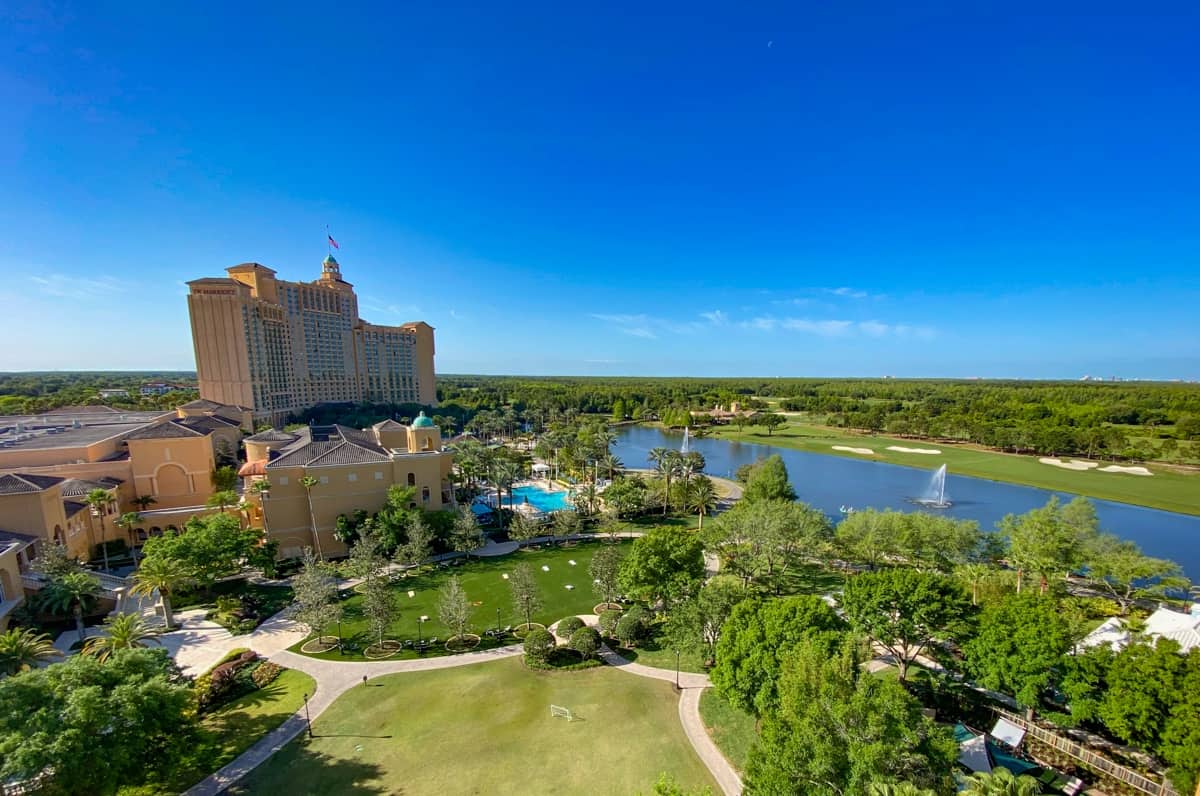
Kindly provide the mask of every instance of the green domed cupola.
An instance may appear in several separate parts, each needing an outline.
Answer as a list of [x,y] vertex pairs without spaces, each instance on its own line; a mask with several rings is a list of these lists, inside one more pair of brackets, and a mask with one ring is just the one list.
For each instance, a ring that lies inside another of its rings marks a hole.
[[434,427],[433,421],[425,415],[423,409],[413,421],[411,426],[414,428],[430,428]]

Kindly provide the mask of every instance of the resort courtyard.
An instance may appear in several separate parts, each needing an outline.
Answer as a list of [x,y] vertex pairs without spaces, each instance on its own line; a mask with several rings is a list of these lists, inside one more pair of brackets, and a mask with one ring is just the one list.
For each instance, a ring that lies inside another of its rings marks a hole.
[[[559,794],[566,793],[621,794],[649,793],[661,773],[667,773],[684,787],[717,787],[689,743],[680,724],[679,699],[668,682],[630,675],[609,667],[560,672],[531,671],[517,658],[447,669],[388,675],[351,688],[313,722],[313,739],[300,736],[257,769],[232,792],[250,794],[445,794],[492,793]],[[575,716],[573,721],[551,715],[550,705],[566,706]]]
[[[468,626],[470,632],[481,636],[476,649],[481,650],[518,642],[510,630],[526,621],[515,609],[507,576],[520,564],[528,565],[538,586],[541,606],[530,615],[533,622],[548,625],[568,616],[591,613],[600,600],[593,588],[588,566],[596,552],[610,542],[597,540],[539,549],[524,549],[498,557],[475,559],[454,565],[428,565],[396,579],[393,585],[398,614],[386,637],[407,645],[390,658],[399,659],[419,657],[417,648],[423,641],[428,644],[425,655],[447,654],[445,643],[453,631],[442,623],[438,616],[439,591],[452,576],[457,576],[473,609]],[[373,643],[363,611],[364,596],[355,592],[342,603],[344,610],[341,632],[347,643],[341,653],[336,648],[314,655],[327,660],[364,660],[363,651]],[[498,638],[488,633],[498,627],[505,632]],[[323,630],[326,635],[337,634],[337,625]],[[301,653],[303,645],[298,643],[291,650]]]

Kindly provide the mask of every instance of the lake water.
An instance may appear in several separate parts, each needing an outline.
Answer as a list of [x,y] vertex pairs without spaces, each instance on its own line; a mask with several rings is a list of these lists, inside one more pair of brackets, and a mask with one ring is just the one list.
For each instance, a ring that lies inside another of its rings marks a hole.
[[[707,474],[730,478],[738,467],[778,453],[782,458],[799,499],[824,511],[836,521],[843,506],[911,511],[920,509],[910,501],[925,494],[934,471],[897,465],[807,452],[768,445],[707,438],[691,438],[690,449],[704,454]],[[1102,529],[1137,542],[1146,554],[1176,561],[1194,581],[1200,581],[1200,517],[1093,499]],[[1044,505],[1054,493],[1065,501],[1075,497],[1070,494],[958,475],[950,471],[946,480],[946,495],[953,505],[938,512],[960,518],[977,520],[982,528],[990,531],[1006,513],[1019,514]],[[619,429],[614,451],[627,468],[652,468],[646,455],[655,446],[679,450],[683,435],[649,427],[631,426]]]

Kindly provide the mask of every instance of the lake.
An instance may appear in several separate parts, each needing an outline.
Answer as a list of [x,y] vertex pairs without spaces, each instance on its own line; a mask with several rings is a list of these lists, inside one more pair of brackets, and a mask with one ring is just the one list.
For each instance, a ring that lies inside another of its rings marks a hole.
[[[926,493],[933,471],[896,465],[807,452],[768,445],[707,438],[690,439],[690,449],[704,454],[708,474],[732,479],[736,468],[776,453],[782,457],[799,499],[824,511],[836,521],[843,506],[911,511],[920,509],[910,501]],[[1089,498],[1095,505],[1102,529],[1137,543],[1146,554],[1176,561],[1194,581],[1200,581],[1200,517]],[[950,471],[946,480],[946,495],[953,505],[938,512],[959,518],[976,520],[984,530],[991,530],[1006,513],[1019,514],[1044,505],[1054,493],[1066,501],[1076,496],[1070,494],[958,475]],[[646,456],[653,447],[681,448],[682,434],[638,425],[619,428],[614,452],[628,468],[652,468]]]

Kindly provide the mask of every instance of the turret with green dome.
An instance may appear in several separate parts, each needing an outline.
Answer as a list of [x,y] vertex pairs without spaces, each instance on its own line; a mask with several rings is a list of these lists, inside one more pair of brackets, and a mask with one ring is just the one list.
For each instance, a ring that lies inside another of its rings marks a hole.
[[430,418],[426,416],[423,410],[421,410],[418,415],[411,424],[413,428],[430,428],[434,427],[434,423]]

